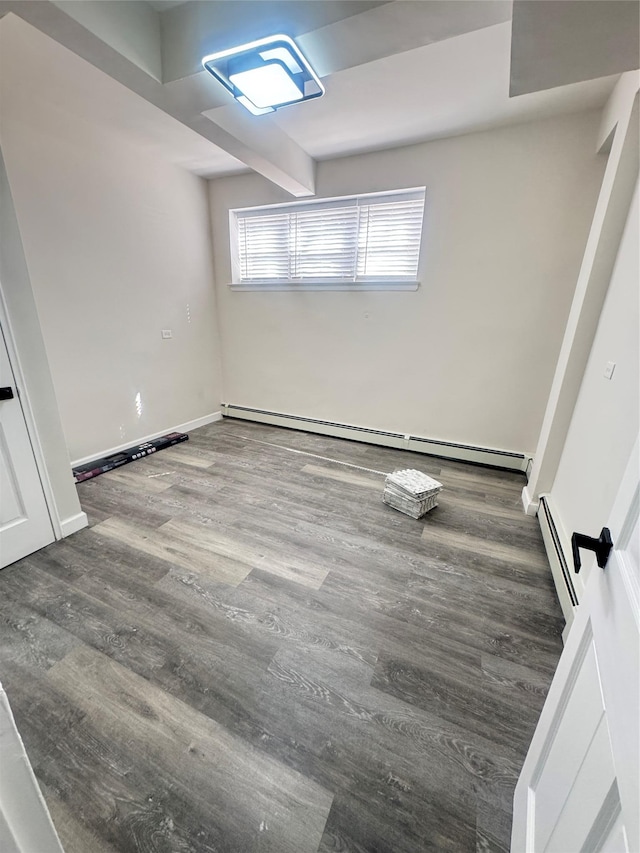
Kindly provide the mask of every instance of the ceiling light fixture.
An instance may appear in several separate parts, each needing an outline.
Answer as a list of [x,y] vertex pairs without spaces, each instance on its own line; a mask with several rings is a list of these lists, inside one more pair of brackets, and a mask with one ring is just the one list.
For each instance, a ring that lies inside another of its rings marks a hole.
[[322,96],[325,90],[317,75],[292,39],[285,35],[276,35],[207,56],[202,59],[202,66],[227,88],[238,102],[255,115],[270,113],[281,107]]

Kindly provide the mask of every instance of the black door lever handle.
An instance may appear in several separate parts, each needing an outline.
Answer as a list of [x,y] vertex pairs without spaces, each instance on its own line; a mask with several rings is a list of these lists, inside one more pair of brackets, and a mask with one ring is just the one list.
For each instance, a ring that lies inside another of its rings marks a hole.
[[600,568],[604,568],[606,564],[613,545],[609,528],[603,527],[598,539],[586,535],[574,532],[571,539],[573,557],[575,572],[578,573],[581,567],[581,560],[579,552],[580,548],[595,551],[597,563]]
[[0,387],[0,401],[12,399],[14,396],[13,389],[9,386],[4,387]]

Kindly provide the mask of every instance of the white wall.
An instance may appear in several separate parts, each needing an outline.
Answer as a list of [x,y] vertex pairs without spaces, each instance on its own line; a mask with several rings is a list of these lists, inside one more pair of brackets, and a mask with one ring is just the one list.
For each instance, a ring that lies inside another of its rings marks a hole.
[[[105,86],[105,75],[59,45],[19,21],[1,21],[0,138],[66,439],[72,460],[94,455],[218,411],[220,398],[219,366],[206,182],[158,158],[156,154],[100,120],[94,92]],[[173,339],[161,340],[161,329],[172,329]]]
[[582,260],[535,453],[534,463],[522,497],[527,514],[536,514],[539,496],[550,492],[558,467],[589,355],[609,285],[638,174],[639,144],[638,91],[640,87],[640,72],[622,74],[603,110],[597,138],[597,150],[606,156],[606,164]]
[[396,149],[318,163],[317,195],[328,196],[427,185],[427,199],[419,291],[415,292],[304,292],[233,292],[229,291],[228,209],[291,199],[255,174],[225,178],[210,183],[215,265],[221,323],[224,398],[228,403],[521,452],[532,451],[536,442],[605,162],[594,154],[599,114],[586,113]]
[[[640,279],[640,225],[637,186],[605,301],[551,493],[556,519],[565,532],[565,548],[573,530],[597,537],[602,527],[606,526],[621,479],[640,428],[640,354],[639,339],[640,297],[638,283]],[[604,378],[605,367],[610,360],[616,364],[612,379]],[[588,555],[584,555],[585,566],[589,563]]]

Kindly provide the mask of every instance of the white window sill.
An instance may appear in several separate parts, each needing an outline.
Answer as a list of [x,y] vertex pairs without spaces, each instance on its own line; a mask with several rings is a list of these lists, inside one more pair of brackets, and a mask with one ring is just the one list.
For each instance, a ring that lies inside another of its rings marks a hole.
[[300,283],[278,282],[257,282],[233,283],[229,284],[229,288],[234,291],[250,291],[254,292],[265,291],[295,291],[299,292],[314,291],[416,291],[421,283],[409,280],[391,281],[383,281],[351,282],[342,283],[338,282],[325,282],[309,280]]

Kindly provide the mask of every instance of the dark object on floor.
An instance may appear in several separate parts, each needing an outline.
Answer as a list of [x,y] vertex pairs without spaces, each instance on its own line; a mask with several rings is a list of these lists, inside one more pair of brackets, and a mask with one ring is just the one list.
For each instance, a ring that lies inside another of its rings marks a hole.
[[189,436],[183,433],[174,432],[113,454],[107,457],[97,459],[73,468],[74,480],[78,483],[92,478],[138,459],[188,440]]

